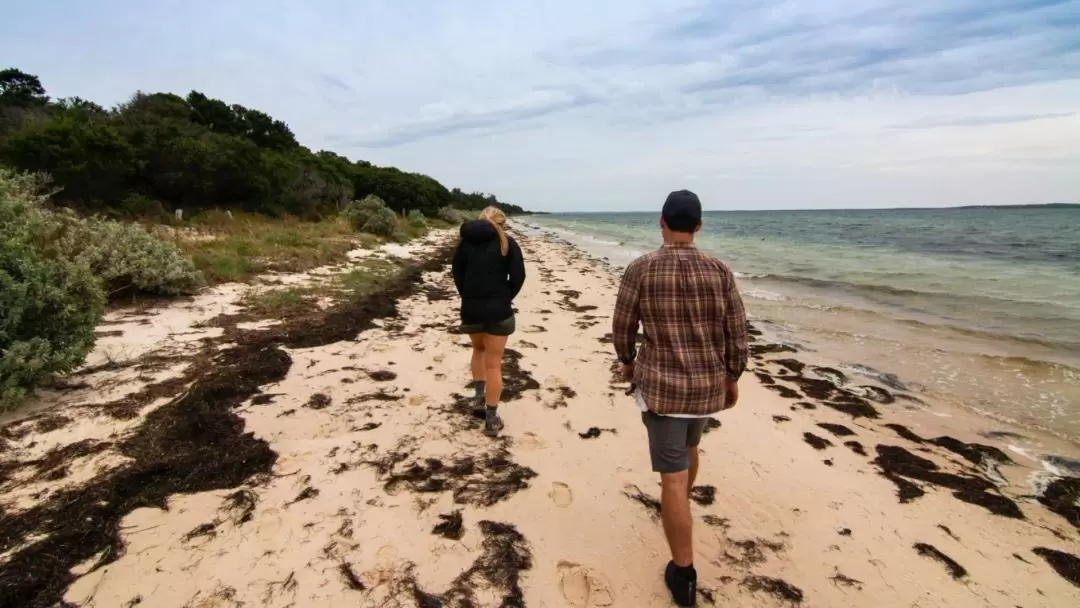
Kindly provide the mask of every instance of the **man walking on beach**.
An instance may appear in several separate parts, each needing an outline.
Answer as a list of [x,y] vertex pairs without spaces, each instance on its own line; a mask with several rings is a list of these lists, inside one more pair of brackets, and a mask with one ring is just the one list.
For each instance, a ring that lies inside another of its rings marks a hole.
[[[664,244],[660,249],[639,257],[627,267],[618,293],[613,322],[614,345],[626,378],[637,388],[637,401],[647,430],[652,468],[662,476],[661,506],[663,525],[672,555],[665,572],[665,581],[678,606],[696,606],[696,571],[693,565],[692,525],[688,498],[699,468],[698,445],[709,416],[734,406],[738,399],[738,379],[746,368],[748,355],[747,324],[743,305],[732,272],[724,263],[696,249],[693,236],[701,229],[702,209],[698,197],[688,190],[671,192],[663,207],[661,222]],[[637,339],[639,324],[644,328],[644,341],[638,354]]]

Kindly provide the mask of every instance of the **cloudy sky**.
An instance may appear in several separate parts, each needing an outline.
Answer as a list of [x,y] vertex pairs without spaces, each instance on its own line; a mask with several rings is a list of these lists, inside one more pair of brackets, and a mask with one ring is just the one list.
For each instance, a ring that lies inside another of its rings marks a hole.
[[185,93],[192,89],[259,109],[287,122],[305,145],[434,176],[450,187],[489,192],[531,208],[549,210],[654,210],[671,189],[691,188],[713,209],[927,206],[1080,201],[1080,0],[587,0],[186,0],[7,0],[0,23],[0,61],[40,76],[53,97],[77,95],[111,106],[137,90]]

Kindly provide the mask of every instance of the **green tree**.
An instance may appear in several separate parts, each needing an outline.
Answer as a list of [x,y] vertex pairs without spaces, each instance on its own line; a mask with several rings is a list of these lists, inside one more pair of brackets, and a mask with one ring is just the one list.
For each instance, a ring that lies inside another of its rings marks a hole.
[[0,107],[21,107],[44,106],[49,100],[39,78],[14,68],[9,68],[0,71]]

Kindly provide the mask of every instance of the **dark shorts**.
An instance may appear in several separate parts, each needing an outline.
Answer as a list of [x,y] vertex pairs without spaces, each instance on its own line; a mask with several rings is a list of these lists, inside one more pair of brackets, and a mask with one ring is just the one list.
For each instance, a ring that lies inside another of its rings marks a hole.
[[502,321],[495,322],[472,324],[462,324],[460,328],[461,332],[467,334],[474,334],[483,333],[495,336],[510,336],[516,331],[516,321],[514,315]]
[[642,419],[648,434],[650,455],[653,471],[661,473],[674,473],[688,470],[690,463],[690,448],[698,447],[708,418],[684,418],[664,416],[649,412],[642,412]]

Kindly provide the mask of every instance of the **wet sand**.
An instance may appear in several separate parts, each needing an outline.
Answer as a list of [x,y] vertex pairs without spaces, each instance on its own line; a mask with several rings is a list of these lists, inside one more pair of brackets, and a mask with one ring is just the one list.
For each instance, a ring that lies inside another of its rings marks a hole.
[[[444,233],[395,256],[408,258],[403,276],[378,295],[275,323],[243,317],[228,289],[186,304],[188,321],[167,310],[111,320],[103,346],[133,354],[120,360],[98,353],[95,366],[67,380],[67,389],[43,396],[33,415],[0,428],[0,606],[50,606],[62,600],[78,606],[573,606],[669,606],[661,575],[668,554],[658,518],[659,479],[649,469],[644,428],[616,368],[608,332],[618,273],[549,236],[520,236],[531,274],[517,303],[519,331],[509,343],[504,437],[487,439],[468,410],[468,339],[455,333],[456,303],[447,269],[452,237]],[[913,392],[860,383],[754,331],[754,358],[737,407],[720,415],[703,440],[703,463],[692,506],[701,606],[1064,606],[1080,604],[1079,481],[1051,477],[1036,463],[1007,450],[1006,429],[968,414],[933,415]],[[159,339],[138,338],[141,321],[165,330]],[[1038,438],[1061,454],[1076,456],[1077,449]]]

